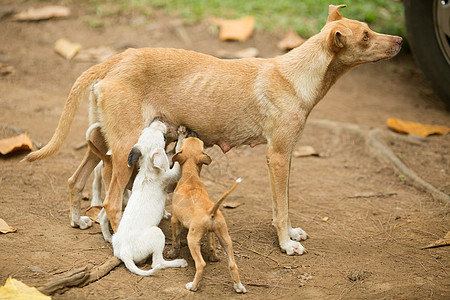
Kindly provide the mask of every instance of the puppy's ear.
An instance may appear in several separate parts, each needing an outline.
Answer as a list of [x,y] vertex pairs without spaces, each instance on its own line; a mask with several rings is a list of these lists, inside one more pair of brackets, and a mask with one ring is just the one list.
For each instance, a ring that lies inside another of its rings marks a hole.
[[130,152],[128,158],[128,167],[132,167],[139,159],[142,155],[142,154],[138,146],[134,146]]
[[329,13],[327,21],[327,23],[335,21],[342,19],[342,15],[340,14],[338,10],[341,8],[346,7],[346,6],[344,3],[343,5],[339,5],[337,6],[333,5],[329,5]]
[[173,156],[172,157],[172,162],[177,162],[181,165],[185,162],[185,158],[182,152],[182,150],[178,152]]
[[344,48],[347,41],[347,36],[351,35],[352,34],[351,30],[344,26],[337,26],[333,28],[329,34],[327,41],[329,47],[332,51],[337,52],[343,48]]
[[203,164],[208,165],[212,162],[212,160],[210,156],[204,152],[203,152],[200,158],[200,162]]
[[169,163],[168,158],[164,150],[165,149],[159,148],[153,153],[152,158],[153,166],[165,172],[169,169]]

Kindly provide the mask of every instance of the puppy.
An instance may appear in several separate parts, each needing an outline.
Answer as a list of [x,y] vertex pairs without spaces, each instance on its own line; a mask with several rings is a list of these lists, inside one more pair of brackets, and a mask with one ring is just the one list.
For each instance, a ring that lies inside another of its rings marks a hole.
[[170,254],[173,257],[178,255],[180,244],[180,237],[181,225],[189,229],[187,237],[189,249],[195,262],[196,269],[196,273],[193,281],[186,284],[187,289],[193,291],[197,290],[202,276],[203,270],[206,264],[200,252],[200,241],[205,234],[211,233],[208,237],[208,245],[211,257],[215,258],[214,235],[211,232],[215,233],[228,257],[229,268],[234,284],[234,288],[237,293],[245,293],[246,291],[240,280],[237,267],[234,258],[232,243],[224,217],[218,208],[222,202],[237,185],[242,180],[238,179],[231,189],[224,194],[215,204],[208,197],[205,186],[199,177],[201,169],[203,164],[210,165],[211,159],[204,151],[204,146],[202,141],[196,138],[191,137],[185,139],[182,145],[181,150],[174,155],[172,160],[179,163],[182,168],[182,175],[180,180],[176,187],[172,201],[172,238],[173,248]]
[[[168,159],[164,149],[165,145],[165,134],[167,130],[166,126],[160,121],[154,121],[149,127],[144,129],[138,141],[131,150],[128,159],[128,167],[132,166],[139,161],[140,168],[133,184],[132,193],[117,231],[112,238],[112,243],[114,250],[114,255],[122,260],[130,271],[138,275],[147,276],[154,274],[157,270],[169,267],[187,267],[187,262],[183,259],[178,259],[171,261],[164,260],[163,253],[165,242],[165,237],[158,225],[163,217],[166,197],[165,187],[179,179],[180,173],[180,166],[176,163],[170,170]],[[149,255],[153,255],[152,269],[145,271],[138,268],[135,263],[144,262]],[[185,129],[181,128],[177,144],[178,150],[185,133]]]

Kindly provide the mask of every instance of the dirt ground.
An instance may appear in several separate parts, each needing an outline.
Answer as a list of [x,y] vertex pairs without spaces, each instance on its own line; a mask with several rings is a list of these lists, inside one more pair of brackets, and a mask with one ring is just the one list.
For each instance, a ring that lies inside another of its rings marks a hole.
[[[280,252],[275,229],[271,225],[272,215],[268,174],[265,163],[265,146],[238,148],[223,156],[217,147],[209,150],[214,162],[202,174],[212,199],[216,200],[238,176],[245,179],[230,198],[243,204],[235,209],[222,208],[228,223],[243,284],[247,287],[247,295],[235,295],[223,252],[219,252],[220,262],[208,263],[200,290],[194,294],[183,287],[194,277],[195,269],[186,244],[182,249],[182,257],[188,260],[188,269],[165,269],[152,277],[139,277],[129,272],[122,264],[105,277],[83,288],[75,287],[53,295],[54,299],[194,299],[202,298],[293,299],[448,299],[450,295],[450,247],[420,249],[443,236],[450,230],[450,215],[447,203],[441,203],[428,194],[416,188],[386,161],[378,159],[368,147],[364,133],[349,130],[337,125],[333,128],[321,126],[317,120],[326,120],[386,130],[386,118],[393,117],[429,124],[450,125],[450,115],[425,82],[410,54],[404,53],[392,60],[358,67],[342,77],[314,110],[299,145],[313,146],[323,157],[293,158],[290,191],[290,211],[293,225],[302,227],[312,237],[301,243],[309,250],[306,255],[290,257]],[[82,44],[84,48],[108,46],[120,51],[128,47],[164,47],[187,48],[214,55],[218,50],[237,50],[251,46],[259,49],[261,58],[283,54],[275,46],[284,34],[255,32],[247,42],[221,42],[208,22],[181,25],[157,10],[150,16],[127,12],[105,17],[106,27],[90,29],[85,19],[93,16],[89,6],[71,3],[71,18],[30,23],[15,22],[6,17],[0,20],[0,62],[15,67],[14,74],[0,77],[0,137],[11,135],[11,127],[25,131],[35,141],[45,144],[53,133],[69,91],[76,78],[93,63],[66,60],[53,52],[54,41],[65,37]],[[68,138],[59,152],[50,158],[34,163],[18,163],[25,154],[0,156],[0,217],[18,230],[14,233],[0,235],[0,286],[11,276],[31,286],[39,286],[71,270],[87,265],[98,266],[113,254],[111,246],[103,240],[98,223],[86,231],[70,228],[67,181],[83,158],[84,150],[74,150],[83,140],[88,125],[87,100],[80,107]],[[387,142],[398,156],[413,170],[444,193],[450,194],[450,135],[429,137],[426,141],[403,139],[391,133]],[[2,9],[11,8],[17,11],[47,4],[1,0]],[[171,245],[170,222],[163,220],[161,226],[166,235],[166,244]],[[86,195],[90,195],[91,178],[86,188]],[[90,201],[83,201],[84,210]]]

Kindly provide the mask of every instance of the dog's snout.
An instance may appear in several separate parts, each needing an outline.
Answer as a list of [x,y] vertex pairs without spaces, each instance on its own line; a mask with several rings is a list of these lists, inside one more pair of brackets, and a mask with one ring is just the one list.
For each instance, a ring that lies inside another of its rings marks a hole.
[[400,37],[395,37],[394,41],[399,45],[402,45],[403,39]]

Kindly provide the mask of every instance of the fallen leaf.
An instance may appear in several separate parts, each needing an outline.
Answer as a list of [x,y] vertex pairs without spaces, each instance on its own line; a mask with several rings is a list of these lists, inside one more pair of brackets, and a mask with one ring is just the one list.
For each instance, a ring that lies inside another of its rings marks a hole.
[[54,49],[56,52],[64,57],[68,60],[71,60],[82,48],[82,47],[79,43],[74,43],[64,38],[57,40],[55,44]]
[[52,298],[43,294],[33,287],[30,287],[18,280],[11,278],[7,278],[4,286],[0,287],[0,299],[9,299],[13,300],[14,299],[18,300],[22,299],[45,300]]
[[38,8],[36,9],[32,8],[26,11],[18,13],[13,16],[13,20],[20,21],[34,21],[45,20],[53,18],[62,18],[70,16],[70,9],[66,7],[60,6],[45,6],[47,7]]
[[15,69],[14,67],[5,65],[1,63],[0,64],[0,76],[3,76],[8,75],[14,73]]
[[295,157],[299,157],[316,156],[321,156],[320,154],[316,152],[314,148],[310,146],[304,146],[299,148],[293,152],[293,156]]
[[0,153],[4,155],[8,154],[12,152],[24,149],[25,150],[31,150],[32,148],[32,143],[29,137],[24,133],[17,136],[0,140]]
[[5,234],[7,233],[16,232],[16,229],[15,229],[7,224],[4,220],[0,218],[0,232]]
[[104,46],[101,46],[96,48],[82,49],[80,51],[76,56],[75,60],[77,61],[86,62],[92,62],[99,63],[104,61],[118,52],[112,48]]
[[412,134],[424,137],[434,134],[439,134],[444,135],[450,132],[450,128],[448,127],[436,125],[429,125],[418,123],[413,122],[409,122],[394,118],[388,118],[387,123],[388,127],[398,132]]
[[329,217],[325,216],[327,217],[322,218],[322,220],[326,222],[327,221],[329,220]]
[[102,209],[104,207],[100,206],[90,206],[86,211],[86,216],[87,216],[93,221],[97,223],[99,223],[98,215]]
[[446,246],[450,245],[450,231],[444,236],[445,237],[440,239],[435,242],[432,243],[427,246],[426,246],[421,249],[432,248],[444,246]]
[[259,55],[259,51],[258,49],[253,47],[249,47],[238,51],[232,52],[225,50],[219,50],[216,54],[217,57],[230,59],[241,58],[246,58],[255,57]]
[[224,209],[225,208],[228,208],[233,209],[238,207],[242,205],[242,203],[235,201],[227,201],[227,202],[223,204]]
[[305,42],[306,40],[299,36],[295,31],[291,29],[287,33],[285,37],[277,44],[277,47],[281,50],[290,50],[295,48],[299,46]]
[[228,20],[217,18],[212,18],[212,22],[220,26],[219,38],[222,40],[233,40],[244,41],[248,39],[252,33],[255,25],[255,21],[253,16],[248,16],[243,18],[235,20]]

